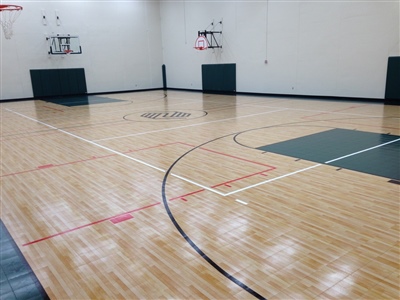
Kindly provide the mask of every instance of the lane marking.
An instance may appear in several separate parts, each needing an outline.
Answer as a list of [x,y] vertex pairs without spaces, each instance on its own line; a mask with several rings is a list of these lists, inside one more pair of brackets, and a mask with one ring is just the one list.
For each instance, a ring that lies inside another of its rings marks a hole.
[[117,224],[130,219],[134,218],[131,214],[127,213],[128,214],[121,215],[117,217],[115,217],[109,220],[114,224]]
[[140,163],[149,167],[165,173],[165,170],[162,169],[152,165],[140,160],[136,159],[125,154],[107,147],[101,145],[92,141],[91,141],[79,136],[66,131],[58,128],[51,125],[35,119],[14,111],[10,109],[6,109],[6,110],[25,118],[43,125],[63,133],[93,145],[116,154],[134,161]]
[[[144,165],[161,172],[166,173],[166,170],[160,168],[138,159],[132,157],[121,152],[117,151],[84,138],[66,131],[58,128],[49,124],[43,122],[27,116],[23,114],[17,112],[10,109],[6,109],[6,110],[22,117],[38,123],[68,135],[90,144],[98,147],[113,153],[131,160]],[[224,194],[212,188],[203,185],[178,175],[174,174],[169,174],[172,176],[207,190],[217,194],[223,196]]]
[[99,220],[86,224],[70,229],[60,232],[32,241],[26,243],[21,246],[26,246],[30,245],[59,236],[68,233],[87,227],[88,227],[107,221],[122,217],[132,213],[136,212],[161,204],[161,202],[157,202],[157,203],[152,204],[135,209],[115,215],[115,216],[110,217]]
[[235,200],[235,201],[242,204],[247,205],[248,203],[238,199]]
[[[316,164],[316,165],[311,166],[280,176],[254,184],[228,193],[223,193],[216,190],[213,188],[218,186],[212,186],[211,188],[203,185],[181,176],[172,173],[170,175],[204,189],[224,197],[262,185],[271,182],[297,174],[298,174],[320,166],[323,164]],[[71,133],[48,124],[32,118],[7,108],[6,110],[13,113],[58,131],[106,150],[136,162],[165,173],[166,171],[143,161],[132,157],[120,152],[99,144],[94,141],[91,141]],[[200,123],[186,126],[183,126],[159,130],[112,138],[97,140],[100,141],[120,138],[130,136],[135,136],[155,132],[171,130],[196,126],[218,122],[234,119],[248,117],[257,115],[266,114],[282,111],[288,109],[281,109],[274,111],[250,115],[234,118],[228,118],[226,119]],[[324,164],[328,164],[332,162],[336,161],[355,155],[377,148],[400,141],[400,138],[395,140],[359,151],[340,157],[327,161]],[[216,151],[209,151],[221,154]]]
[[334,159],[330,160],[325,162],[325,164],[328,164],[335,161],[339,160],[355,155],[368,151],[374,149],[390,144],[395,142],[400,141],[400,138],[398,138],[398,139],[387,142],[379,145],[375,146],[359,151]]
[[203,185],[195,182],[193,181],[178,175],[171,173],[170,175],[182,180],[186,181],[187,182],[195,185],[205,190],[212,192],[221,196],[225,196],[224,194],[214,189]]
[[[76,164],[78,163],[82,163],[94,160],[112,157],[116,155],[117,154],[106,154],[108,155],[98,156],[93,156],[87,159],[84,159],[76,161],[72,161],[64,163],[53,165],[55,164],[44,165],[46,166],[40,166],[35,169],[21,171],[7,174],[0,175],[0,178],[3,177],[18,175],[23,173],[32,172],[47,168],[54,167],[59,167]],[[177,144],[181,144],[178,142],[172,142],[174,143],[162,144],[155,146],[150,147],[131,150],[129,150],[125,152],[122,152],[125,154],[135,152],[161,147]]]
[[[221,152],[206,148],[202,147],[199,147],[198,149],[217,154],[231,158],[232,158],[243,161],[258,165],[269,167],[271,169],[276,169],[276,167],[270,165],[255,161],[244,158]],[[177,142],[179,143],[193,148],[197,147],[195,145],[187,144],[189,143]]]
[[44,165],[36,167],[39,169],[44,169],[54,167],[54,165],[52,164],[47,164],[49,165]]
[[243,191],[271,182],[287,177],[303,172],[320,166],[323,164],[318,164],[305,168],[280,176],[264,181],[260,182],[256,184],[245,187],[225,194],[222,196],[229,196],[236,193]]
[[[252,185],[248,186],[244,188],[240,189],[227,193],[223,195],[224,197],[246,190],[252,188],[280,179],[294,175],[320,166],[324,164],[322,164],[317,164],[312,166],[293,172],[274,178],[265,181]],[[374,149],[393,143],[400,141],[400,138],[375,146],[362,150],[343,156],[324,162],[325,165],[335,161],[336,161],[368,151]]]

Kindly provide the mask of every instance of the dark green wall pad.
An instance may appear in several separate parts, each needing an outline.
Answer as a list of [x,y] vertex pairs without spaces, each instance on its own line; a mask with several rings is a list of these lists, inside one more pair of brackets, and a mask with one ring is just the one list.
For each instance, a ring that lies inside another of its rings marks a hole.
[[162,65],[162,74],[163,84],[163,88],[166,89],[167,87],[166,66],[164,65]]
[[44,97],[48,97],[72,95],[79,95],[87,93],[86,81],[85,76],[85,72],[83,68],[71,68],[69,69],[38,69],[30,70],[31,80],[33,92],[35,98]]
[[236,94],[236,64],[202,64],[202,88],[203,92],[213,93],[230,94]]
[[[262,151],[275,153],[279,154],[343,168],[397,180],[400,179],[399,169],[400,163],[400,136],[342,129],[334,129],[270,145],[258,147],[257,149]],[[386,143],[389,143],[383,146],[379,146]]]
[[386,80],[385,99],[385,104],[392,104],[399,105],[400,103],[400,56],[398,57],[389,57],[388,59],[387,74]]
[[46,98],[46,101],[52,103],[70,107],[75,106],[89,105],[96,104],[110,103],[119,102],[124,102],[124,100],[112,99],[113,98],[95,96],[79,95],[81,96],[76,96],[56,97]]

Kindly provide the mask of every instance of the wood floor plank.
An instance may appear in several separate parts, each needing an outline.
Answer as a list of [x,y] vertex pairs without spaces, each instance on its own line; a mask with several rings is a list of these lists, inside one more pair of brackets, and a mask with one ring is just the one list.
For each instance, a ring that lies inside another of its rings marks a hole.
[[[51,299],[254,299],[258,296],[269,299],[395,299],[399,297],[399,209],[399,185],[390,183],[390,179],[287,156],[259,151],[258,147],[324,132],[336,128],[383,134],[400,135],[400,107],[375,103],[235,95],[214,95],[182,91],[150,91],[102,95],[122,102],[69,107],[40,100],[1,103],[1,218]],[[174,118],[172,112],[181,112],[185,118]],[[149,119],[151,113],[161,113],[158,118]]]

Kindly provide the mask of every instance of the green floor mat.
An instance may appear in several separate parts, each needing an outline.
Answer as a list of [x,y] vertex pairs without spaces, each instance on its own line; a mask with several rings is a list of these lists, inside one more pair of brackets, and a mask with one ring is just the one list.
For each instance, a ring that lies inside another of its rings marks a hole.
[[400,163],[400,137],[394,135],[382,134],[352,130],[340,129],[334,129],[270,145],[263,146],[256,148],[262,151],[275,153],[288,156],[330,165],[361,172],[393,179],[400,179],[399,169]]
[[119,100],[106,97],[90,96],[84,95],[81,95],[77,96],[69,96],[61,97],[47,98],[46,101],[49,102],[57,104],[71,107],[72,106],[78,106],[87,105],[98,104],[109,103],[118,102],[122,102],[125,100]]

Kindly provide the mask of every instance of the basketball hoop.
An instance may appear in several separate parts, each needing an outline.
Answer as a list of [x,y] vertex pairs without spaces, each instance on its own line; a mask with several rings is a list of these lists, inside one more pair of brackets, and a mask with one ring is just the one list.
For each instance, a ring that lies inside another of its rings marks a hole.
[[73,51],[74,50],[66,49],[65,48],[64,53],[68,55],[72,53]]
[[11,39],[13,32],[12,28],[13,24],[19,16],[22,10],[22,6],[14,5],[0,5],[0,22],[3,29],[4,35],[6,39]]
[[205,36],[200,35],[200,37],[199,35],[197,39],[196,39],[194,48],[197,50],[204,50],[208,49],[208,42]]

